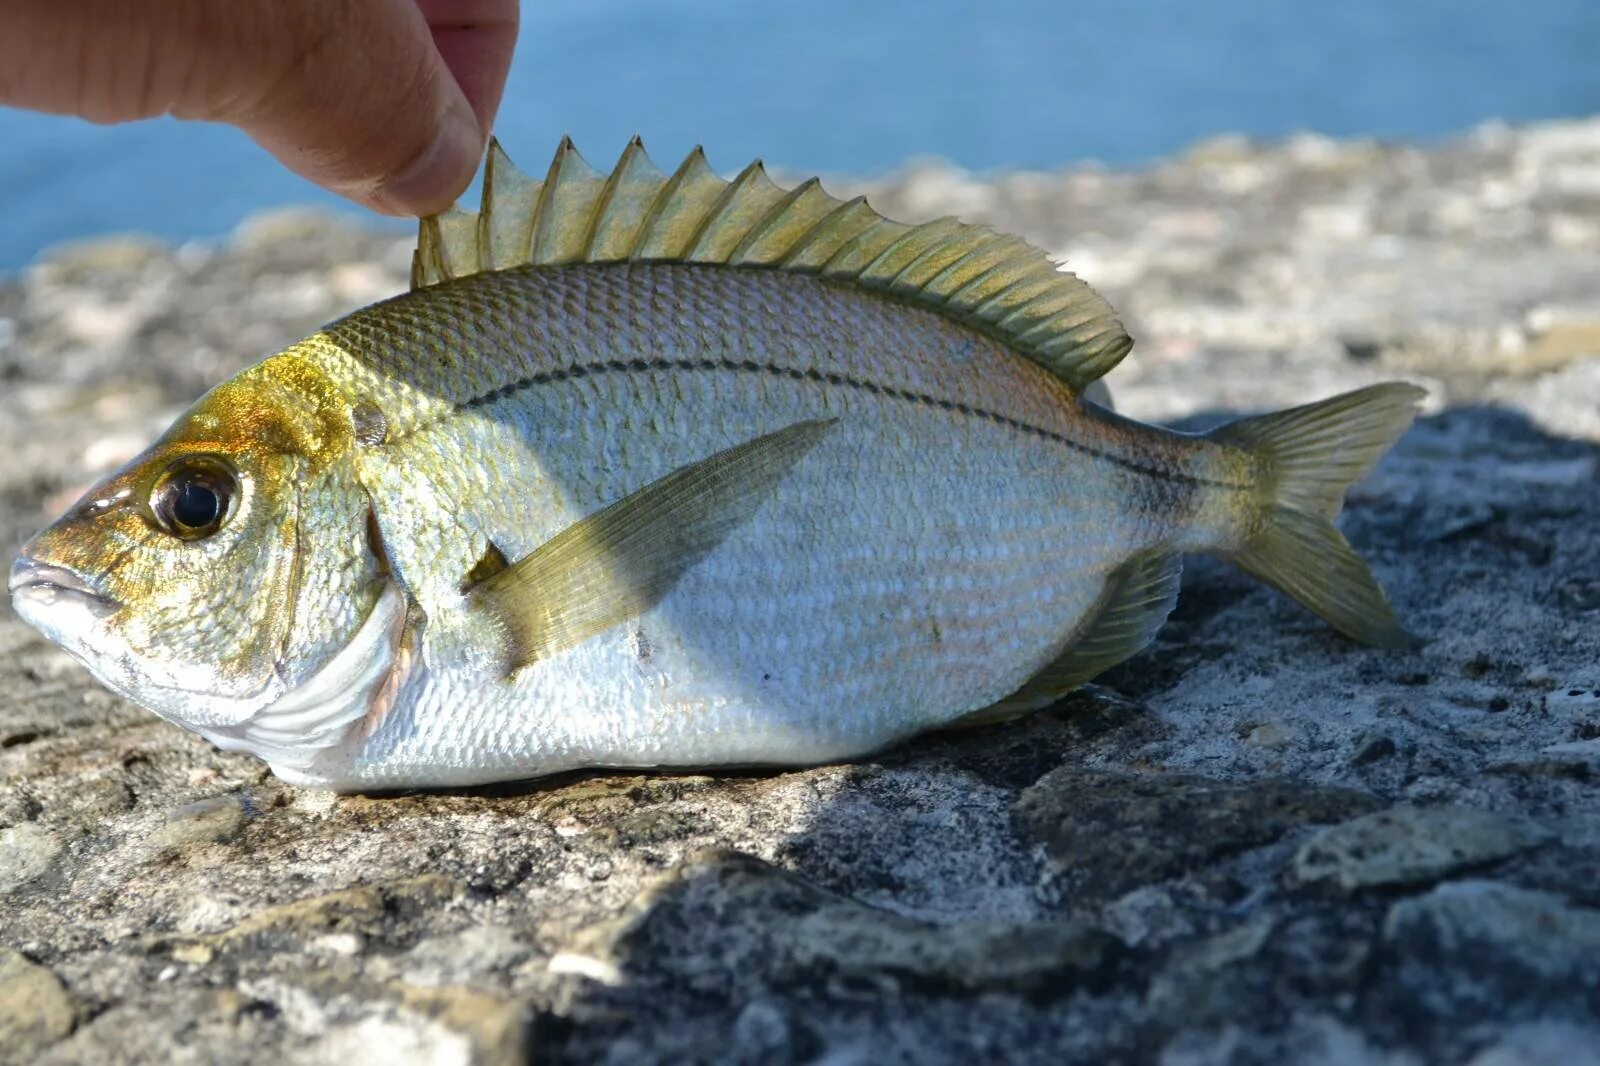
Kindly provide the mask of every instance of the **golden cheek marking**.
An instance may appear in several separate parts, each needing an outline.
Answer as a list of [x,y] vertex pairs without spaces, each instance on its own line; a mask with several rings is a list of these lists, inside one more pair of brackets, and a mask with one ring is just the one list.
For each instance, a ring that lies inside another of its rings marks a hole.
[[211,447],[219,453],[237,455],[295,453],[308,459],[318,469],[346,454],[356,439],[350,399],[328,376],[294,348],[267,359],[219,387],[202,399],[162,443],[172,446]]

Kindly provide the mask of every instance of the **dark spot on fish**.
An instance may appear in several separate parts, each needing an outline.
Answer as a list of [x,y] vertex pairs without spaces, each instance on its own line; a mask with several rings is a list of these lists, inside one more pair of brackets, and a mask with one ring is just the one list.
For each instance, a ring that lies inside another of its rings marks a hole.
[[464,595],[475,587],[496,574],[506,569],[509,565],[507,558],[494,542],[489,541],[483,554],[465,576],[459,587],[459,591]]
[[369,402],[364,401],[355,405],[351,411],[351,418],[355,439],[358,444],[365,446],[377,446],[385,443],[388,433],[388,424],[385,416],[379,408]]
[[772,676],[770,673],[764,673],[762,676],[762,681],[765,682],[770,681]]
[[654,648],[643,628],[634,631],[634,651],[638,660],[642,664],[649,664],[653,658]]

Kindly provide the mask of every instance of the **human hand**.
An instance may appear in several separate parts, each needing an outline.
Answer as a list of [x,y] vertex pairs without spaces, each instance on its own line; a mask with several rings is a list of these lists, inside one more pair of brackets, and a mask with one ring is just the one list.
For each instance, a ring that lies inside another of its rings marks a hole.
[[0,0],[0,103],[114,123],[162,115],[235,124],[299,175],[386,214],[423,215],[447,208],[472,179],[503,90],[518,28],[518,0]]

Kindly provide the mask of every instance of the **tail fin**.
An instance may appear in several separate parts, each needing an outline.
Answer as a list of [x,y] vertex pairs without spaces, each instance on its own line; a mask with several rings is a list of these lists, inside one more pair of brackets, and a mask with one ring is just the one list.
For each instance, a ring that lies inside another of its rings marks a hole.
[[1365,388],[1313,404],[1229,424],[1211,433],[1212,438],[1254,453],[1269,465],[1263,491],[1271,495],[1264,527],[1229,556],[1243,569],[1292,597],[1352,639],[1383,647],[1413,647],[1421,642],[1403,628],[1370,570],[1332,523],[1351,484],[1365,475],[1410,426],[1424,390],[1408,384],[1390,383]]

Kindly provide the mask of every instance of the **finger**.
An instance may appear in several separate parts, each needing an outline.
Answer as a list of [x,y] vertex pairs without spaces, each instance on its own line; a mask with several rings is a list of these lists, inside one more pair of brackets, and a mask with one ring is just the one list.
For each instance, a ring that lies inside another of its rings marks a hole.
[[178,3],[165,10],[151,2],[118,3],[114,0],[61,0],[52,4],[29,0],[0,0],[0,103],[60,114],[74,114],[99,123],[118,122],[165,113],[197,65],[194,50],[185,46],[187,17]]
[[431,30],[436,47],[473,109],[480,128],[486,131],[491,130],[502,97],[517,38],[519,25],[519,0],[417,0],[418,6]]
[[477,113],[491,113],[505,76],[491,67],[509,58],[506,29],[475,35],[464,18],[448,22],[446,36],[464,70],[488,61],[491,72],[471,74],[476,106],[458,85],[416,0],[21,0],[0,0],[0,101],[112,123],[159,114],[236,123],[295,172],[353,199],[390,213],[421,214],[444,209],[472,178],[486,134]]
[[294,171],[328,188],[386,213],[420,215],[445,210],[468,184],[477,165],[487,133],[434,43],[428,24],[413,0],[266,0],[265,20],[276,25],[288,14],[295,27],[273,54],[235,67],[232,76],[248,89],[235,102],[208,109],[199,116],[236,123]]

